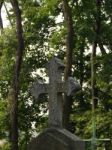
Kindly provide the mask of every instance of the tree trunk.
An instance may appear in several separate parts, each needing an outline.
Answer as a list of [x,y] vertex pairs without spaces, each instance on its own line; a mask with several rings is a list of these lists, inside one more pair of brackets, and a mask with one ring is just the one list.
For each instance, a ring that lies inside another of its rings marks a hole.
[[99,41],[99,45],[102,55],[106,55],[107,54],[105,49],[102,43],[100,42]]
[[18,150],[18,102],[19,86],[19,80],[21,68],[23,52],[24,48],[24,43],[23,34],[22,25],[21,12],[19,8],[19,5],[17,0],[11,0],[12,8],[13,6],[14,13],[16,17],[16,26],[17,32],[16,30],[17,36],[18,45],[16,55],[16,61],[14,67],[13,85],[13,108],[12,112],[13,112],[11,124],[11,145],[12,150]]
[[[96,13],[97,15],[95,17],[95,35],[93,43],[92,51],[91,56],[91,86],[92,102],[92,127],[93,129],[92,134],[93,138],[96,138],[96,130],[95,115],[95,108],[97,107],[98,101],[98,92],[96,86],[96,52],[97,46],[99,39],[100,30],[101,22],[100,15],[101,17],[101,0],[96,0],[96,8],[97,12]],[[96,149],[96,145],[94,144],[92,144],[92,149],[94,150]]]
[[[80,52],[80,56],[79,61],[80,59],[79,70],[79,76],[81,88],[82,89],[83,84],[84,80],[84,54],[85,44],[85,40],[82,40],[80,44],[80,48],[79,46]],[[84,97],[83,90],[81,90],[79,99],[80,100],[79,105],[80,109],[82,110],[86,109],[84,99],[83,95]]]
[[95,36],[92,49],[91,62],[91,81],[92,95],[92,101],[94,106],[93,106],[94,108],[97,107],[97,101],[98,101],[97,97],[98,95],[96,85],[96,81],[95,77],[96,71],[96,59],[95,61],[96,57],[96,53],[97,45],[99,41],[99,37],[101,24],[101,17],[100,19],[101,15],[101,0],[96,0],[97,15],[95,17]]
[[[66,52],[66,61],[65,76],[65,80],[67,80],[69,76],[71,76],[72,61],[73,49],[73,37],[74,35],[73,24],[71,11],[67,0],[63,0],[63,6],[64,16],[66,24],[67,31],[66,44],[67,51]],[[69,96],[65,96],[64,98],[63,113],[63,125],[66,129],[70,129],[69,126],[70,118],[71,108],[73,101],[71,96],[67,97]]]
[[3,27],[3,23],[1,14],[1,10],[3,5],[3,1],[1,1],[0,4],[0,29],[2,33]]

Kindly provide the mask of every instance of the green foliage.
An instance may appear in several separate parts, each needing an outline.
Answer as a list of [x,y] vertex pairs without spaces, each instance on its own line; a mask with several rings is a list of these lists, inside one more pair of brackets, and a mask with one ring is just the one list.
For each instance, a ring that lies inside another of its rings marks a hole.
[[[54,55],[57,55],[60,59],[65,59],[66,55],[66,51],[65,44],[66,33],[65,24],[63,18],[61,22],[57,23],[57,19],[62,12],[62,1],[58,0],[45,0],[41,1],[23,0],[19,0],[19,4],[22,11],[23,26],[25,47],[20,81],[19,108],[19,140],[20,150],[25,150],[28,143],[31,138],[36,132],[40,132],[43,128],[47,127],[47,116],[48,110],[47,97],[44,96],[39,99],[43,102],[38,105],[34,98],[29,94],[29,89],[35,79],[42,79],[43,73],[39,75],[37,70],[44,68],[44,64]],[[91,78],[90,65],[91,67],[90,61],[91,47],[94,40],[95,34],[95,19],[97,12],[95,1],[91,0],[89,1],[83,0],[74,2],[70,0],[69,3],[71,8],[73,20],[73,25],[75,33],[74,36],[73,68],[73,76],[79,81],[82,86],[82,91],[77,94],[74,98],[74,103],[72,107],[71,122],[71,130],[76,134],[85,139],[91,138],[92,134],[92,125],[91,102],[91,91],[90,84]],[[103,46],[106,51],[105,55],[101,53],[101,49],[99,48],[96,58],[96,64],[97,72],[95,76],[96,78],[96,86],[98,94],[98,103],[96,111],[96,115],[97,135],[98,138],[111,138],[112,128],[111,126],[112,122],[112,67],[112,24],[111,19],[112,9],[112,4],[111,0],[103,0],[101,8],[101,27],[100,31],[99,40],[103,45]],[[7,134],[9,131],[7,104],[8,93],[12,85],[13,71],[13,67],[15,60],[16,49],[17,45],[17,41],[14,27],[9,27],[4,29],[2,36],[0,36],[0,138],[7,138]],[[13,12],[11,8],[9,8],[10,16],[14,24],[15,21]],[[3,148],[8,150],[8,144]],[[101,142],[101,148],[103,145]]]
[[0,77],[2,81],[5,80],[9,81],[12,78],[10,78],[12,75],[12,71],[15,59],[15,48],[17,44],[15,34],[15,30],[10,29],[6,29],[0,38],[0,47],[1,51],[0,62]]
[[7,116],[6,103],[4,100],[0,100],[0,139],[7,137],[6,136],[7,124],[6,126],[7,122]]
[[6,142],[0,150],[10,150],[10,145],[7,141],[7,144]]

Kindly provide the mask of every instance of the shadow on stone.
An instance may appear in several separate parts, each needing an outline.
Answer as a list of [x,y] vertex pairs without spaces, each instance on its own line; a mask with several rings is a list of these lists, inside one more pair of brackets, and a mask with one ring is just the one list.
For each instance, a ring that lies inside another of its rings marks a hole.
[[84,148],[85,146],[83,141],[81,140],[76,136],[71,133],[65,129],[54,128],[51,128],[47,129],[37,137],[33,139],[32,140],[28,147],[28,150],[84,150]]

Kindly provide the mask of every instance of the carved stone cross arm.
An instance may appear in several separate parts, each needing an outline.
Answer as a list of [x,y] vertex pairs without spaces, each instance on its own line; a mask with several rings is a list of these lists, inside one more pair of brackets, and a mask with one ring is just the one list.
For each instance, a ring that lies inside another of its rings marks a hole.
[[49,92],[49,84],[45,84],[41,82],[38,82],[38,81],[34,83],[30,90],[33,96],[37,99],[38,99],[39,95],[42,94],[48,94]]
[[[71,77],[69,77],[67,81],[62,83],[57,83],[56,87],[57,85],[57,93],[66,93],[67,96],[73,95],[73,94],[79,90],[80,90],[81,87],[80,86],[77,82],[74,82],[74,79]],[[50,90],[49,88],[49,84],[45,84],[40,82],[35,82],[30,90],[33,96],[37,99],[38,99],[39,95],[42,94],[48,94]]]
[[72,77],[69,77],[68,80],[62,83],[58,83],[57,86],[57,92],[60,93],[64,93],[68,96],[75,94],[75,93],[81,89],[81,87],[77,82],[76,83]]

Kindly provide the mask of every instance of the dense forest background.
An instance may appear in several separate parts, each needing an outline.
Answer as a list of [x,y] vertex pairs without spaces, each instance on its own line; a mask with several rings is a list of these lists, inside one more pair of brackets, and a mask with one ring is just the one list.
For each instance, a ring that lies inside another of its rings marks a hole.
[[[63,108],[63,126],[81,138],[85,139],[87,144],[86,150],[92,149],[90,140],[87,140],[92,138],[94,143],[94,138],[103,139],[112,139],[112,0],[0,0],[0,138],[1,140],[5,139],[5,143],[1,150],[27,150],[27,145],[32,137],[35,136],[47,126],[48,110],[48,106],[47,97],[45,96],[40,97],[41,103],[37,102],[30,94],[29,89],[34,81],[41,79],[46,80],[46,76],[44,64],[54,56],[56,56],[62,60],[66,66],[64,76],[66,80],[69,76],[73,76],[80,84],[82,89],[73,97],[69,97],[65,96]],[[98,150],[112,150],[112,145],[111,141],[97,141],[97,148],[93,147]],[[2,14],[2,9],[5,9],[9,24],[5,27]]]

